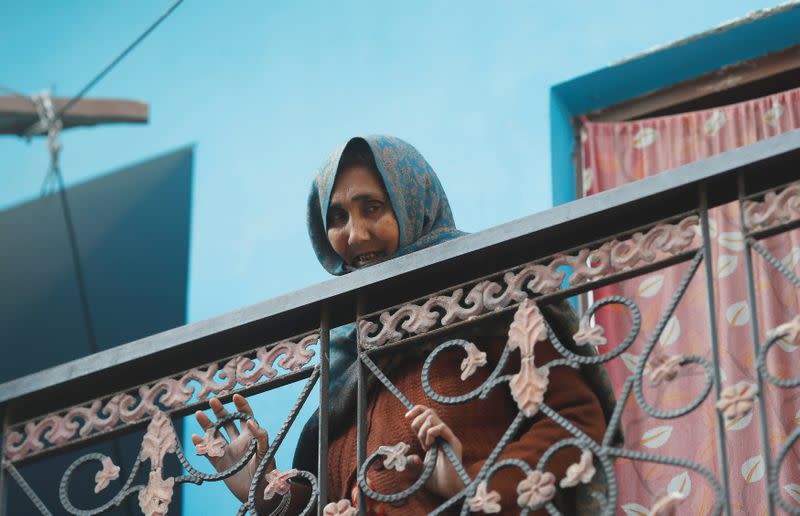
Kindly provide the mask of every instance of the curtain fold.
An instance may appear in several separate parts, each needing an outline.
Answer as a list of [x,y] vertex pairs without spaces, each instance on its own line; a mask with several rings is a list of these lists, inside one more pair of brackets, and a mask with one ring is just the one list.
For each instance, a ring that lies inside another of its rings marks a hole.
[[[583,194],[590,195],[796,129],[800,127],[800,88],[761,98],[712,109],[629,122],[595,123],[583,119],[581,135]],[[743,382],[756,383],[744,250],[738,203],[732,203],[710,211],[711,244],[717,327],[723,388]],[[766,514],[766,478],[758,412],[765,410],[769,421],[768,437],[773,456],[786,437],[800,422],[800,401],[795,389],[782,389],[765,384],[766,403],[746,416],[727,422],[725,435],[729,469],[730,497],[734,514]],[[701,464],[719,477],[714,390],[695,411],[676,419],[651,419],[631,397],[622,416],[628,449],[685,458]],[[617,466],[619,491],[618,514],[646,514],[658,497],[677,490],[687,496],[678,506],[678,514],[707,514],[714,504],[711,488],[701,475],[681,468],[621,460]],[[643,332],[628,352],[608,366],[617,392],[635,367],[647,336],[651,334],[687,268],[685,263],[593,291],[595,301],[614,294],[630,297],[642,310]],[[696,354],[711,358],[709,317],[703,266],[696,273],[650,357],[648,365],[674,356]],[[776,270],[754,252],[753,263],[756,288],[756,310],[761,344],[769,330],[789,321],[799,313],[800,293]],[[658,409],[672,410],[685,406],[700,393],[706,378],[703,368],[689,365],[681,368],[676,379],[655,385],[645,380],[645,398]],[[796,274],[800,271],[800,231],[796,230],[762,240],[762,244]],[[800,377],[800,350],[781,342],[768,356],[768,369],[780,377]],[[792,450],[782,466],[779,485],[782,497],[800,509],[800,461],[797,450]],[[610,345],[621,342],[630,326],[624,315],[603,308],[595,316],[596,323],[603,326]]]

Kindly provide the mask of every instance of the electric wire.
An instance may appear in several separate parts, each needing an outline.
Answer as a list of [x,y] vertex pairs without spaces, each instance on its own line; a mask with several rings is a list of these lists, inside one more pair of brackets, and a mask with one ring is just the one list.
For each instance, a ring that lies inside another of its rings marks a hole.
[[[96,337],[90,310],[88,296],[78,244],[70,207],[62,174],[55,160],[48,172],[41,191],[44,195],[48,183],[54,178],[57,182],[56,189],[59,194],[73,260],[74,271],[78,287],[85,329],[91,354],[98,352]],[[153,31],[181,4],[183,0],[175,0],[158,18],[90,81],[73,97],[53,115],[51,112],[47,119],[47,125],[43,125],[41,119],[32,125],[25,131],[24,136],[29,138],[43,129],[48,129],[53,122],[58,122],[65,113],[80,100]],[[37,105],[33,98],[23,94],[18,91],[0,84],[0,90],[14,96],[28,100],[35,106]],[[118,440],[112,440],[113,453],[119,461],[123,455]],[[131,514],[131,508],[129,504],[126,511]],[[49,139],[53,136],[48,134]]]
[[[59,194],[73,260],[74,271],[77,281],[85,329],[92,355],[99,351],[97,344],[95,331],[90,310],[85,278],[70,207],[68,202],[66,189],[60,168],[56,165],[49,170],[42,187],[44,191],[50,178],[54,178],[57,182],[56,189]],[[51,120],[57,121],[98,83],[137,46],[151,33],[179,6],[183,0],[176,0],[138,37],[130,44],[59,110]],[[122,457],[122,450],[118,440],[113,440],[111,444],[115,458],[120,461]],[[34,133],[39,124],[34,124],[26,130],[25,135],[29,137]],[[33,101],[32,99],[7,88],[2,88],[5,90]],[[126,506],[127,514],[132,514],[132,507],[129,502]]]
[[[69,240],[83,314],[85,329],[91,353],[98,352],[96,336],[89,306],[88,295],[86,287],[77,239],[62,173],[55,159],[45,178],[41,191],[43,196],[47,191],[47,187],[52,180],[56,180],[56,190],[59,194],[64,218]],[[181,4],[183,0],[176,0],[132,42],[90,81],[55,114],[49,113],[46,127],[60,120],[63,114],[82,98],[98,83],[137,46],[150,34]],[[26,129],[26,136],[30,136],[44,126],[41,120]],[[10,88],[0,85],[3,90],[27,99],[36,104],[34,100]]]
[[66,226],[72,254],[74,269],[79,289],[79,294],[86,331],[91,353],[93,354],[99,351],[96,340],[96,336],[89,306],[88,297],[81,259],[70,207],[68,201],[62,175],[57,167],[53,169],[52,173],[58,182],[58,192],[60,196],[62,210]]
[[[151,33],[181,4],[183,0],[175,0],[150,26],[131,43],[89,82],[56,113],[56,119],[60,118],[63,114],[79,101],[137,46]],[[35,130],[38,124],[34,124],[27,129],[25,135],[30,136]]]

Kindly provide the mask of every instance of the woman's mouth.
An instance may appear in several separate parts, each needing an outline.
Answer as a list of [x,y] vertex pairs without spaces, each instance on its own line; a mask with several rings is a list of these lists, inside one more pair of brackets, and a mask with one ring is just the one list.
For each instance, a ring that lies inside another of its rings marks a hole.
[[362,267],[376,262],[381,260],[385,257],[385,253],[381,251],[377,251],[375,252],[370,252],[361,254],[356,256],[353,261],[353,267]]

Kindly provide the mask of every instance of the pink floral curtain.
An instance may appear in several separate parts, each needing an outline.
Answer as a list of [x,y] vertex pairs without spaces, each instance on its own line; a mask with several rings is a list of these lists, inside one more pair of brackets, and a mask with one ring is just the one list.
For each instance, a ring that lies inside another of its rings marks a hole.
[[[656,118],[621,123],[583,123],[581,138],[584,195],[590,195],[673,168],[762,140],[800,127],[800,88],[765,97],[718,108]],[[737,202],[711,210],[712,259],[723,388],[741,383],[743,389],[756,381],[743,239]],[[772,459],[785,438],[800,422],[800,401],[795,389],[780,389],[768,384],[764,388],[767,406],[756,406],[754,411],[726,422],[725,440],[728,458],[731,507],[734,514],[767,514],[766,471],[760,432],[760,411],[766,411]],[[634,399],[629,400],[623,418],[627,449],[684,458],[702,464],[719,478],[714,390],[695,411],[676,419],[654,419],[641,410]],[[708,514],[713,505],[713,491],[702,475],[681,468],[634,461],[618,461],[619,514],[647,515],[657,499],[670,492],[684,495],[676,514]],[[648,364],[674,356],[696,354],[711,358],[710,337],[704,271],[699,268],[657,344]],[[688,267],[684,263],[594,291],[594,301],[613,295],[625,295],[638,304],[642,313],[642,333],[649,336]],[[753,260],[760,344],[768,331],[797,316],[800,294],[781,274],[754,252]],[[658,409],[672,410],[686,406],[701,392],[706,376],[703,368],[692,364],[681,368],[676,378],[656,385],[645,380],[645,398]],[[800,232],[796,230],[762,240],[762,244],[796,274],[800,271]],[[788,342],[781,342],[768,354],[768,369],[779,378],[800,377],[800,351]],[[800,461],[797,450],[792,450],[781,468],[779,487],[781,496],[800,510]],[[596,323],[604,326],[609,345],[621,342],[630,327],[625,314],[613,312],[612,305],[597,312]],[[645,338],[641,335],[621,360],[613,360],[609,368],[617,393],[638,362]]]

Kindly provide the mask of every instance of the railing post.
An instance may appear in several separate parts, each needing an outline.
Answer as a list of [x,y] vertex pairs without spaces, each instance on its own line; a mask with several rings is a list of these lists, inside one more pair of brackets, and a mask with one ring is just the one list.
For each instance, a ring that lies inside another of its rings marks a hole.
[[[715,298],[713,268],[708,208],[708,196],[707,187],[704,183],[700,188],[700,204],[701,226],[703,245],[706,285],[709,321],[709,332],[711,339],[711,350],[713,362],[715,400],[720,399],[721,387],[721,369],[719,348],[716,319],[717,314]],[[724,506],[725,514],[732,515],[730,504],[729,478],[724,419],[720,411],[715,411],[717,443],[719,458],[720,478],[724,494]]]
[[328,499],[328,466],[329,408],[329,376],[330,356],[329,352],[330,346],[330,313],[328,305],[324,303],[321,308],[320,321],[320,348],[319,413],[319,429],[318,470],[319,494],[318,505],[318,515],[321,516]]
[[[750,241],[746,236],[748,232],[745,220],[744,199],[746,192],[746,187],[743,173],[740,170],[737,174],[738,198],[741,231],[745,242],[745,259],[748,289],[748,298],[750,314],[754,363],[757,363],[760,347],[760,335],[756,302],[755,284],[753,274],[752,251]],[[764,391],[764,381],[757,366],[754,372],[758,388],[757,395],[762,450],[764,455],[764,465],[765,471],[771,471],[771,464],[772,460],[768,429],[768,424]],[[769,481],[766,479],[768,516],[773,516],[775,512],[773,498],[769,488]]]
[[[361,357],[362,351],[361,335],[358,326],[359,321],[365,311],[365,305],[366,301],[364,293],[359,293],[357,302],[356,335],[358,359],[357,364],[358,381],[357,390],[357,471],[359,471],[366,460],[367,432],[367,380],[368,370]],[[358,511],[360,515],[365,515],[367,510],[366,496],[359,486],[358,507]]]
[[7,513],[7,477],[5,465],[5,446],[6,430],[8,427],[8,413],[9,411],[7,407],[0,408],[0,516],[5,516]]

